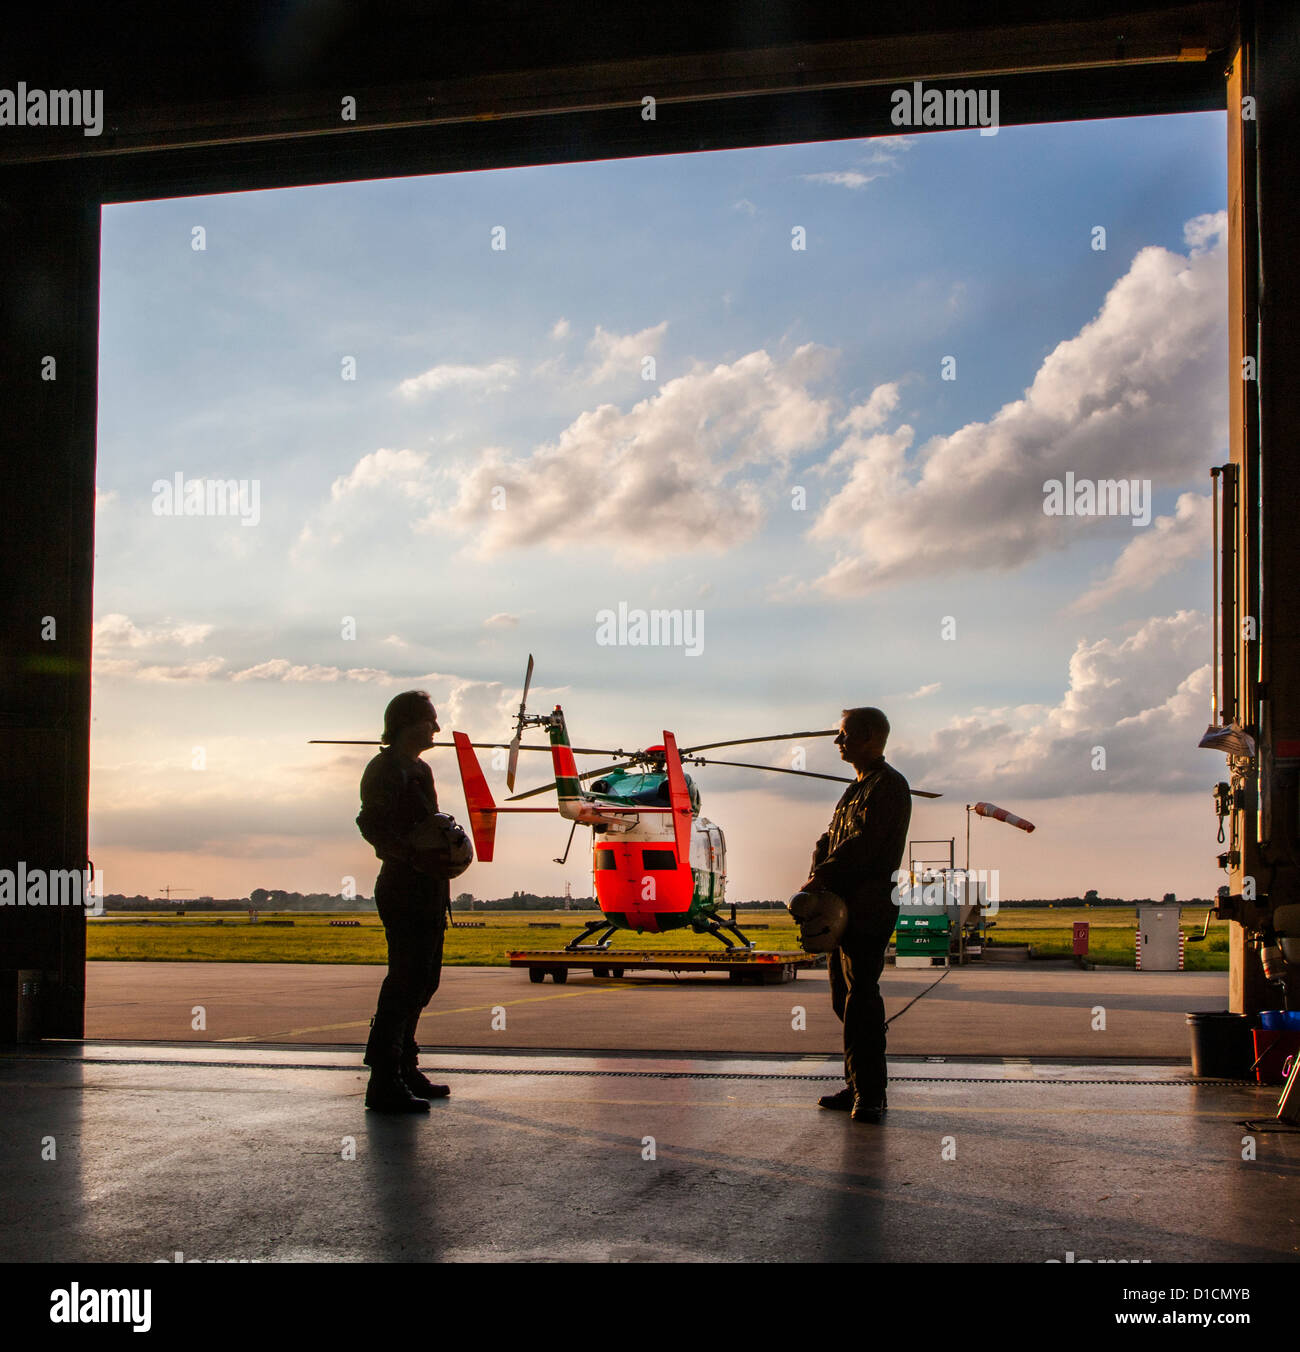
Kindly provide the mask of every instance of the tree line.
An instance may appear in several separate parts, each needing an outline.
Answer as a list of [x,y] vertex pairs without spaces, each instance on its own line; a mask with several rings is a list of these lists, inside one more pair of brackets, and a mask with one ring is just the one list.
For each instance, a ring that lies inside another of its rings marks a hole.
[[[256,909],[269,911],[346,912],[375,911],[374,897],[318,893],[305,894],[277,889],[256,888],[245,898],[214,899],[210,897],[182,900],[112,894],[104,896],[105,911],[166,911],[202,912]],[[595,897],[570,898],[517,891],[507,898],[481,899],[465,891],[453,897],[453,911],[596,911]],[[1176,899],[1173,893],[1164,894],[1159,904],[1151,898],[1103,898],[1092,888],[1082,896],[999,901],[999,908],[1131,907],[1135,905],[1167,904],[1210,909],[1215,899],[1195,898]],[[737,910],[784,910],[788,899],[737,901]]]

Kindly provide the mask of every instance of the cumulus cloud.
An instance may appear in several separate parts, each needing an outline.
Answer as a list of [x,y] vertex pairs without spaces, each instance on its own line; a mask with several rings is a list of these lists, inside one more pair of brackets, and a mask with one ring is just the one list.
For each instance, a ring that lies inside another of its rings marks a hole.
[[294,563],[303,563],[322,549],[337,548],[349,537],[389,528],[394,511],[426,510],[436,497],[436,476],[427,452],[406,449],[381,448],[361,456],[351,470],[333,479],[328,500],[320,505],[304,523],[289,555]]
[[[478,736],[489,737],[499,731],[507,741],[520,694],[518,687],[448,673],[432,672],[413,674],[368,667],[348,668],[293,662],[282,657],[231,670],[223,657],[214,657],[202,660],[171,665],[149,664],[130,658],[97,658],[92,669],[96,680],[109,677],[138,682],[218,681],[235,683],[294,684],[352,684],[427,690],[435,703],[443,729],[468,729]],[[539,700],[562,691],[544,691],[534,686],[534,694]]]
[[171,681],[204,681],[224,674],[225,659],[215,656],[209,658],[176,664],[148,664],[136,659],[95,657],[91,665],[94,678],[113,677],[152,682]]
[[172,644],[188,647],[201,643],[210,635],[214,628],[211,624],[163,622],[148,628],[139,627],[125,614],[113,613],[104,616],[92,625],[92,642],[98,649],[131,648]]
[[1148,590],[1156,581],[1181,567],[1188,560],[1208,553],[1212,520],[1211,498],[1207,495],[1190,492],[1179,495],[1173,516],[1158,516],[1150,528],[1137,535],[1122,551],[1106,577],[1095,584],[1070,607],[1074,611],[1090,611],[1121,594]]
[[326,683],[342,681],[365,682],[394,682],[410,679],[378,668],[357,668],[345,669],[326,665],[296,663],[284,658],[275,658],[243,668],[229,669],[226,658],[214,657],[173,664],[148,663],[134,658],[95,657],[92,670],[96,678],[111,677],[142,681],[194,681],[227,680],[233,682],[259,681],[293,683]]
[[417,376],[404,379],[397,387],[398,393],[408,399],[416,399],[424,395],[458,387],[486,393],[503,390],[513,383],[518,373],[518,363],[512,359],[503,359],[494,362],[479,364],[439,364]]
[[585,379],[591,384],[599,384],[614,378],[640,374],[641,363],[644,357],[658,355],[668,326],[667,320],[632,334],[621,335],[609,332],[598,325],[586,348],[590,367]]
[[914,145],[915,138],[900,136],[894,137],[869,138],[865,143],[871,149],[857,160],[858,167],[812,173],[801,176],[804,181],[842,187],[852,190],[861,190],[872,182],[895,173],[901,168],[902,154]]
[[550,332],[551,338],[555,340],[562,340],[570,334],[571,327],[567,318],[561,317],[555,323]]
[[[808,531],[812,539],[835,547],[840,555],[815,585],[830,594],[858,594],[895,581],[980,569],[1010,569],[1050,550],[1063,548],[1079,531],[1092,530],[1112,518],[1047,516],[1043,511],[1045,482],[1073,471],[1077,478],[1151,480],[1156,486],[1187,481],[1222,448],[1227,436],[1225,213],[1197,217],[1185,225],[1186,256],[1155,246],[1139,251],[1126,274],[1113,285],[1096,317],[1047,356],[1023,398],[1006,404],[988,422],[973,422],[948,435],[933,437],[909,460],[913,431],[907,425],[871,436],[867,414],[829,459],[848,474]],[[934,522],[961,522],[961,530],[935,532]]]
[[336,667],[317,664],[296,664],[282,658],[276,658],[229,674],[234,683],[254,680],[300,683],[336,682],[342,680],[370,682],[382,682],[394,679],[387,671],[371,668],[340,669]]
[[382,448],[361,457],[352,470],[336,478],[330,488],[331,501],[338,502],[370,490],[388,488],[394,489],[406,497],[419,499],[428,495],[429,489],[427,462],[427,453],[406,449],[396,450]]
[[[481,453],[477,464],[459,472],[457,497],[450,509],[432,512],[423,524],[428,530],[448,526],[474,535],[474,547],[481,557],[538,544],[554,549],[618,544],[621,556],[660,554],[665,549],[721,552],[755,534],[765,515],[760,487],[742,472],[767,472],[825,441],[831,417],[831,402],[813,397],[805,387],[826,375],[835,353],[810,342],[781,362],[758,349],[729,364],[698,364],[625,412],[608,403],[581,414],[554,440],[517,459],[493,448]],[[504,490],[504,510],[492,509],[497,491]]]
[[[1195,746],[1207,721],[1211,680],[1210,664],[1200,662],[1209,642],[1208,618],[1197,611],[1180,611],[1172,616],[1151,618],[1126,639],[1080,640],[1069,662],[1069,684],[1059,703],[977,711],[934,732],[926,746],[903,746],[894,758],[917,786],[989,797],[1045,798],[1121,791],[1175,793],[1202,787],[1212,767],[1206,753]],[[1105,748],[1106,769],[1093,769],[1094,747]]]
[[493,615],[484,620],[484,627],[501,629],[517,627],[520,617],[505,612],[501,612]]
[[[478,739],[488,739],[499,734],[505,744],[509,739],[519,698],[519,686],[507,687],[500,682],[457,678],[431,678],[427,686],[438,710],[440,724],[445,730],[454,728],[468,731]],[[544,698],[536,690],[529,696],[537,702]]]
[[877,385],[866,402],[852,407],[838,425],[839,430],[858,432],[871,431],[881,426],[896,409],[900,398],[900,387],[898,381]]
[[873,181],[884,176],[884,171],[867,171],[850,169],[838,171],[827,171],[802,175],[806,182],[825,183],[857,190],[864,188]]

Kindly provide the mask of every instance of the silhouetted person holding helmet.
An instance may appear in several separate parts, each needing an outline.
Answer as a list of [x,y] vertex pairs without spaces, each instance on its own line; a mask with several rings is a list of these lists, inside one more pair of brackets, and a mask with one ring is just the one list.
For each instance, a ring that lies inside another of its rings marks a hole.
[[420,755],[431,746],[439,726],[432,702],[425,691],[408,691],[394,697],[385,710],[381,752],[368,763],[360,784],[361,809],[356,824],[382,862],[375,886],[376,903],[387,940],[388,970],[380,991],[364,1060],[372,1069],[366,1095],[366,1108],[389,1112],[428,1112],[429,1100],[449,1096],[449,1086],[431,1083],[418,1069],[417,1021],[439,984],[450,895],[450,879],[438,876],[439,853],[412,842],[412,834],[438,810],[433,774]]
[[855,1122],[879,1122],[887,1106],[887,1081],[885,1009],[878,985],[889,940],[896,925],[895,876],[905,851],[911,811],[909,782],[883,758],[891,725],[882,711],[872,706],[844,710],[836,742],[842,759],[853,765],[858,775],[837,803],[829,828],[818,840],[804,892],[830,891],[842,898],[848,910],[848,923],[829,959],[832,1004],[844,1027],[846,1089],[818,1100],[821,1107],[850,1111]]

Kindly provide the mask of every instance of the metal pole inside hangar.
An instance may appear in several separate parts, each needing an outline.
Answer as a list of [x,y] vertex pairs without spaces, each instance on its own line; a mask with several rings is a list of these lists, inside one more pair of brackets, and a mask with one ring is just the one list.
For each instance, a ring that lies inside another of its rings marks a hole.
[[[1300,995],[1299,965],[1279,960],[1280,908],[1300,901],[1300,460],[1293,447],[1300,416],[1300,256],[1293,235],[1300,167],[1297,8],[1288,5],[1237,3],[1033,3],[977,14],[965,3],[843,8],[822,16],[809,7],[632,5],[593,24],[579,5],[463,7],[451,27],[428,6],[385,6],[383,24],[340,6],[278,7],[245,3],[197,8],[141,3],[42,11],[41,28],[22,33],[6,18],[4,85],[103,91],[104,129],[93,139],[76,127],[0,127],[1,496],[8,526],[0,535],[0,867],[80,869],[86,866],[101,204],[328,182],[891,134],[887,89],[921,78],[934,88],[997,81],[1004,124],[1226,109],[1229,151],[1231,464],[1217,476],[1222,521],[1217,706],[1212,722],[1237,737],[1217,803],[1226,820],[1222,913],[1231,917],[1231,1009],[1249,1014],[1271,1003],[1263,962]],[[1,1000],[12,1038],[20,973],[42,990],[29,1037],[79,1038],[84,1032],[85,920],[78,908],[0,907]],[[653,122],[640,115],[646,94],[658,102]],[[1207,756],[1205,812],[1216,775]],[[341,115],[344,97],[356,98],[354,120]]]

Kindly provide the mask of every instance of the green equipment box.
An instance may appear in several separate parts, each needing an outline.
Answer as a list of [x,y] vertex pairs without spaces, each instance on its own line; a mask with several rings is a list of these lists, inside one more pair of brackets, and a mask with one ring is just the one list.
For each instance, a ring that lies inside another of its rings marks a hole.
[[898,918],[896,934],[896,953],[907,956],[918,955],[942,956],[948,953],[950,946],[951,918],[942,912],[902,913]]

